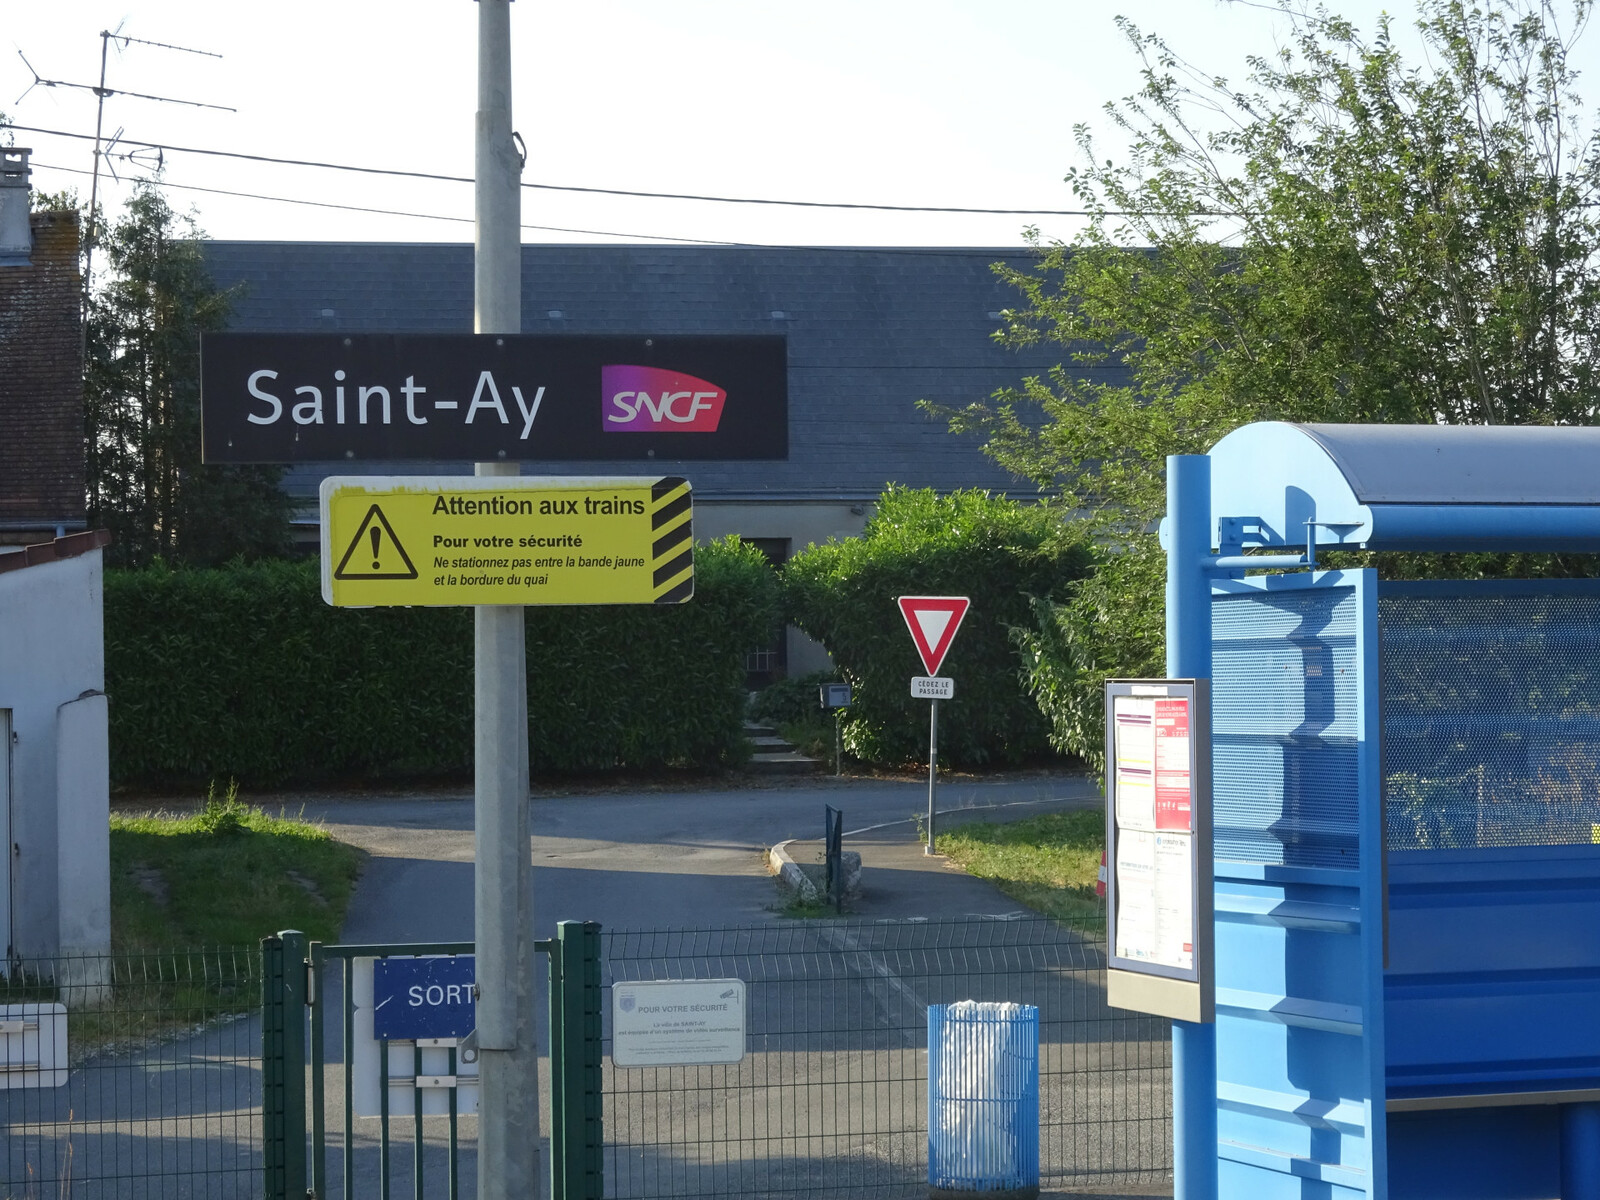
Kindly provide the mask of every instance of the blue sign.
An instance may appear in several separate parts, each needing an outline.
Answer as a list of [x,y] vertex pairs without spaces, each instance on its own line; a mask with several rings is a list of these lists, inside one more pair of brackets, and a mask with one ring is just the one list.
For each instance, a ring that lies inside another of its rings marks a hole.
[[445,957],[390,957],[377,959],[374,964],[374,1036],[380,1040],[466,1037],[475,1027],[474,985],[475,959],[471,954]]

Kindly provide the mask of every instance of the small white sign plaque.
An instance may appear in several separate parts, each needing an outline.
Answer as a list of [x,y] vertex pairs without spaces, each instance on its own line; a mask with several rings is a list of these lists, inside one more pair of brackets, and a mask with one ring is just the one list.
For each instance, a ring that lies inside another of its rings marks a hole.
[[746,991],[744,981],[735,979],[679,981],[615,982],[612,989],[612,1063],[618,1067],[634,1067],[738,1063],[744,1057],[746,1041]]
[[911,678],[910,694],[913,698],[926,699],[952,699],[954,694],[954,680],[950,677],[926,677],[920,676]]

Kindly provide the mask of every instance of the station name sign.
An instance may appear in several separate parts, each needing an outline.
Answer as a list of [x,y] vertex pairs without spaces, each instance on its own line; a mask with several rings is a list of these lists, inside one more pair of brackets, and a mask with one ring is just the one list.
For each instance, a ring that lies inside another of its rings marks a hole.
[[787,339],[777,335],[660,335],[282,334],[216,333],[201,337],[202,459],[208,463],[274,463],[379,460],[567,461],[783,460],[787,458]]

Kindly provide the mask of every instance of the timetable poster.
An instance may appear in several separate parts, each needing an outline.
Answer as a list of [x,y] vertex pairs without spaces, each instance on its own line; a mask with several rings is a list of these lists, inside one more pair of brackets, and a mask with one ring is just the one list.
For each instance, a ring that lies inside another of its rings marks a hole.
[[1194,968],[1195,915],[1194,910],[1192,739],[1190,702],[1187,697],[1117,696],[1113,697],[1114,796],[1117,831],[1115,871],[1116,919],[1116,957],[1187,971]]

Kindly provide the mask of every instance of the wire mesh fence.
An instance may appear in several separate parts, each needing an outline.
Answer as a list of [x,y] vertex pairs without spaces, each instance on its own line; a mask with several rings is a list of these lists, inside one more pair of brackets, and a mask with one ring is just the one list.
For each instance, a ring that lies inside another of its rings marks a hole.
[[[0,1042],[0,1115],[6,1133],[0,1151],[0,1199],[17,1200],[257,1197],[261,1194],[259,1028],[260,950],[250,947],[31,960],[0,979],[0,1018],[7,1032]],[[65,1044],[40,1045],[56,1034],[54,1014],[64,1015]],[[66,1060],[46,1076],[52,1049],[63,1048]]]
[[863,923],[831,921],[699,930],[605,931],[602,949],[606,1012],[613,984],[642,980],[738,978],[747,986],[747,1055],[736,1065],[618,1068],[611,1064],[608,1026],[604,1078],[607,1195],[623,1200],[689,1196],[872,1197],[927,1194],[927,1006],[961,1000],[1008,1001],[1038,1006],[1040,1024],[1040,1167],[1045,1187],[1114,1191],[1166,1185],[1171,1179],[1169,1030],[1165,1020],[1107,1008],[1104,990],[1104,945],[1043,918]]
[[[913,922],[800,921],[747,927],[603,932],[605,1194],[623,1200],[691,1196],[879,1197],[927,1194],[927,1007],[967,999],[1024,1003],[1039,1008],[1040,1167],[1045,1188],[1090,1191],[1159,1190],[1171,1182],[1170,1077],[1167,1022],[1105,1006],[1103,942],[1032,917]],[[57,1087],[18,1086],[39,1046],[8,1034],[0,1040],[4,1146],[0,1153],[0,1200],[261,1196],[262,1192],[260,950],[246,948],[36,961],[0,980],[0,1017],[11,1030],[59,1004],[66,1022],[66,1065]],[[744,980],[748,1006],[747,1054],[737,1065],[619,1068],[610,1063],[610,989],[620,981],[718,979]]]

